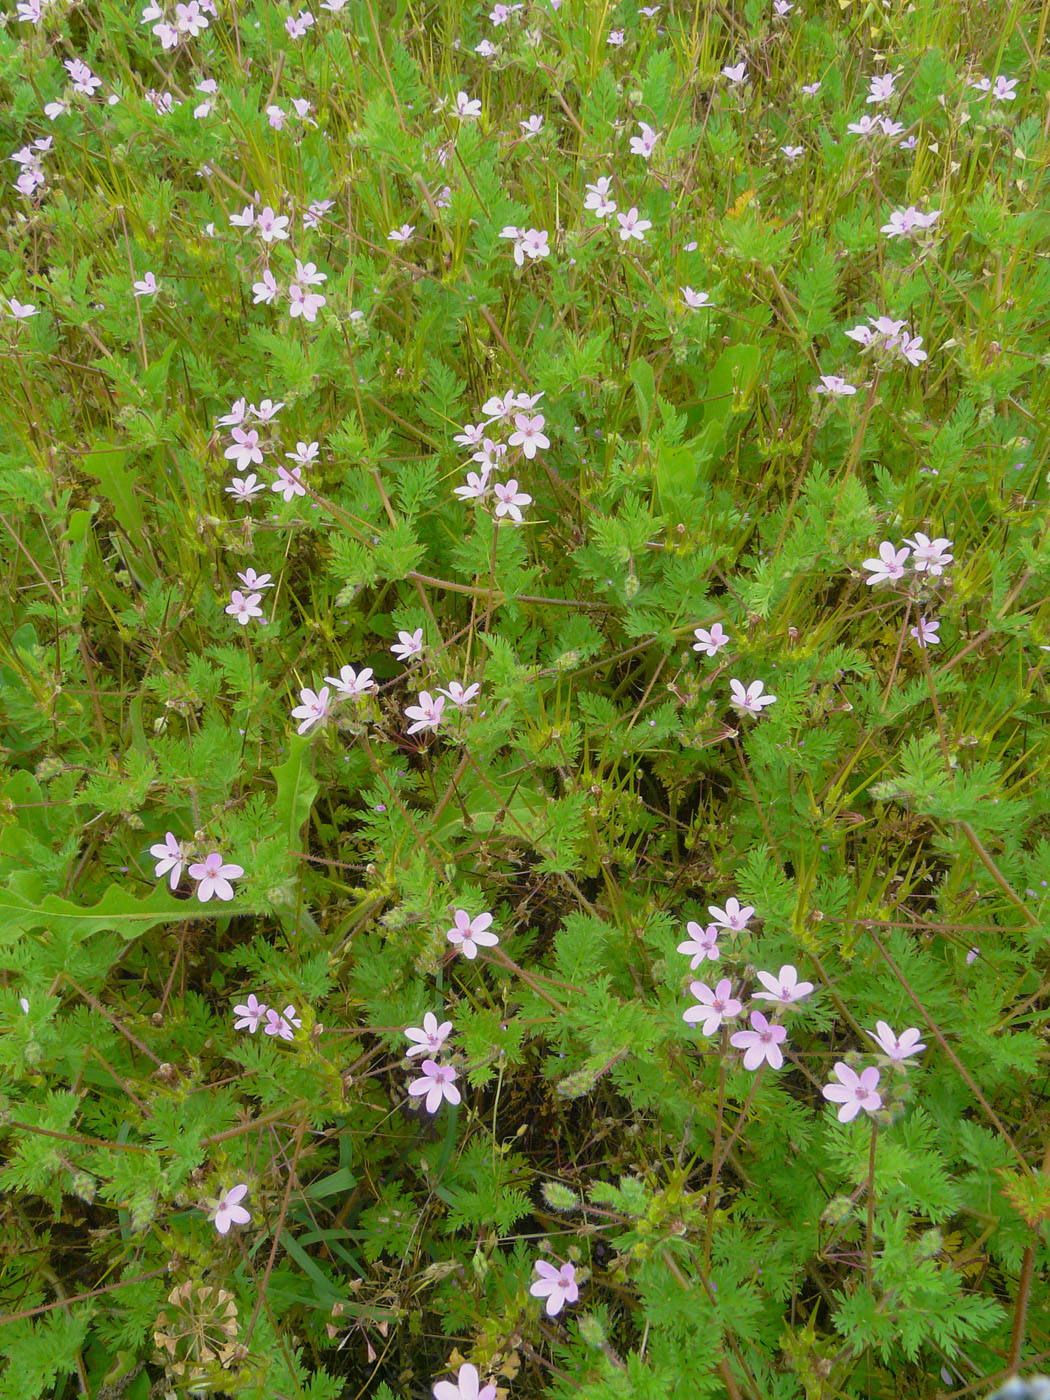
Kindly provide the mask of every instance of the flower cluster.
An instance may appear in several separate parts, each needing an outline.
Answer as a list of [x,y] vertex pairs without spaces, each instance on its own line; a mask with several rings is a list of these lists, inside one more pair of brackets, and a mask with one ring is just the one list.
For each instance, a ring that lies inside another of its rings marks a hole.
[[[201,902],[207,902],[214,896],[224,901],[232,900],[234,893],[231,881],[244,875],[244,869],[239,865],[225,862],[221,852],[212,851],[202,860],[188,865],[189,877],[197,881],[196,896]],[[171,831],[165,834],[165,840],[150,847],[150,854],[156,858],[155,877],[160,880],[167,873],[170,890],[175,891],[180,883],[183,867],[189,856]]]
[[[500,470],[511,449],[518,449],[521,456],[530,461],[550,447],[550,438],[544,433],[545,419],[542,414],[531,414],[543,394],[530,395],[509,390],[504,394],[491,397],[482,406],[482,419],[476,424],[466,424],[453,440],[465,448],[475,448],[470,460],[479,464],[480,470],[468,472],[465,484],[455,488],[453,494],[461,500],[486,500],[491,490],[496,502],[494,514],[497,519],[507,517],[516,523],[523,522],[521,507],[531,504],[533,497],[519,489],[519,480],[513,477],[502,483],[491,480],[492,474]],[[508,426],[511,430],[505,443],[499,439]],[[494,436],[488,431],[496,427]]]
[[155,3],[148,4],[142,13],[141,22],[152,26],[152,32],[160,41],[164,51],[172,49],[188,39],[194,38],[209,27],[209,17],[217,19],[217,9],[214,0],[189,0],[189,3],[176,3],[171,19],[167,17],[163,8]]
[[887,223],[881,226],[880,231],[891,237],[908,237],[915,233],[928,231],[933,226],[940,216],[941,211],[937,210],[924,213],[915,206],[909,206],[905,209],[892,211]]
[[950,539],[942,537],[932,539],[918,531],[914,537],[906,538],[902,547],[896,548],[890,540],[880,543],[878,556],[864,560],[861,567],[869,571],[869,577],[865,581],[869,587],[901,579],[905,573],[905,565],[910,556],[914,571],[920,574],[925,573],[930,577],[939,577],[955,557],[948,551],[953,543]]
[[233,1006],[234,1014],[237,1018],[234,1023],[234,1030],[245,1030],[254,1035],[264,1020],[264,1034],[286,1040],[294,1040],[294,1030],[301,1028],[302,1023],[293,1004],[288,1005],[281,1011],[260,1002],[252,992],[245,1003]]
[[[287,289],[289,301],[289,314],[293,319],[301,317],[308,322],[316,322],[318,310],[326,304],[325,296],[310,289],[327,281],[327,274],[319,271],[313,262],[304,263],[296,257],[296,272]],[[283,287],[268,267],[263,272],[259,281],[253,284],[253,304],[273,305],[283,294]]]
[[42,164],[42,156],[50,151],[53,143],[53,136],[38,139],[14,152],[9,159],[22,167],[13,187],[28,198],[46,185],[46,179]]
[[318,691],[308,688],[300,689],[300,704],[292,709],[291,717],[300,721],[297,731],[300,735],[308,733],[310,729],[326,720],[332,712],[332,690],[343,699],[357,700],[377,691],[372,668],[356,669],[349,665],[343,665],[337,676],[325,676],[325,683]]
[[[264,452],[271,451],[277,444],[273,438],[263,438],[258,425],[270,425],[284,404],[265,399],[259,405],[249,404],[243,397],[234,402],[229,413],[217,418],[217,426],[230,428],[231,443],[224,450],[225,459],[233,462],[238,470],[247,471],[250,467],[264,464]],[[286,452],[283,457],[294,466],[277,465],[270,489],[281,495],[286,503],[308,493],[302,479],[303,470],[316,465],[319,449],[318,441],[297,441],[295,452]],[[238,501],[247,503],[266,488],[255,472],[243,477],[234,477],[224,490]]]
[[915,367],[929,357],[923,347],[923,337],[911,335],[904,321],[898,321],[885,316],[870,318],[869,324],[859,324],[845,331],[845,335],[868,350],[880,350],[889,355],[902,358]]

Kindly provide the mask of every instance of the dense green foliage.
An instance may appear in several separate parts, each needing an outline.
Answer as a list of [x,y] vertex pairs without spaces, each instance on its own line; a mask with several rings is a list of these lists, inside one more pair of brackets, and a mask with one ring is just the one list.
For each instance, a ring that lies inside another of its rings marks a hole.
[[[665,6],[534,0],[498,21],[448,0],[332,0],[296,38],[298,7],[223,0],[163,46],[177,11],[27,0],[0,31],[5,214],[0,252],[0,745],[0,1399],[226,1394],[270,1400],[419,1400],[468,1360],[510,1400],[890,1400],[972,1395],[1049,1355],[1050,1120],[1045,1083],[1050,897],[1050,541],[1047,530],[1050,241],[1048,3]],[[690,982],[728,978],[741,1001],[786,964],[815,989],[789,1006],[759,1000],[709,1035],[687,1020]],[[455,1025],[440,1061],[455,1068],[462,1102],[422,1106],[406,1033],[431,1012]],[[842,1122],[823,1093],[836,1065],[880,1069],[877,1109]],[[755,1010],[784,1026],[783,1064],[747,1068],[731,1040]],[[733,898],[756,911],[693,970],[678,945]],[[479,425],[510,446],[481,498],[460,497]],[[530,1293],[537,1260],[573,1264],[580,1294],[555,1312]],[[456,911],[491,912],[497,940],[470,959],[447,940]],[[375,678],[309,721],[323,679],[348,665]],[[407,712],[456,682],[480,691],[412,733]],[[872,1039],[877,1020],[922,1033],[922,1053],[895,1060]],[[187,870],[214,851],[238,870],[229,900]],[[171,833],[185,867],[173,890],[152,849]],[[249,994],[277,1009],[269,1026],[233,1025]],[[864,345],[843,333],[880,316],[906,323]],[[758,678],[776,699],[758,714],[730,703]],[[541,416],[548,447],[521,440],[514,414]],[[938,218],[897,237],[890,216],[912,207]],[[496,516],[493,479],[518,482],[518,504]],[[484,404],[511,391],[540,398],[501,417]],[[300,461],[302,488],[270,489],[278,464]],[[605,175],[616,210],[599,215],[585,188]],[[234,1184],[248,1187],[232,1227],[216,1204]],[[420,628],[424,650],[402,663],[390,645]],[[719,623],[730,639],[707,656],[694,633]],[[872,587],[879,551],[908,558]],[[228,488],[252,472],[265,489],[247,501]]]

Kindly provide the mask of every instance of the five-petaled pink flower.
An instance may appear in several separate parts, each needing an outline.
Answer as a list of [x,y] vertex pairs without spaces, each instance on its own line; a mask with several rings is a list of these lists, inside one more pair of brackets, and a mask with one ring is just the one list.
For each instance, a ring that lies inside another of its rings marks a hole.
[[235,461],[238,470],[244,471],[252,464],[262,464],[263,456],[259,444],[259,435],[256,429],[245,430],[235,426],[232,430],[233,444],[224,451],[224,458]]
[[251,1216],[247,1209],[239,1204],[248,1192],[248,1186],[244,1184],[237,1184],[221,1194],[209,1216],[214,1223],[218,1232],[224,1235],[228,1233],[232,1224],[242,1225],[250,1222]]
[[945,566],[954,561],[954,556],[948,551],[953,543],[950,539],[943,537],[931,539],[923,533],[917,531],[913,537],[905,539],[904,543],[912,547],[913,551],[912,564],[916,572],[927,572],[933,577],[938,577],[943,573]]
[[579,1287],[575,1280],[575,1269],[571,1263],[564,1264],[559,1268],[541,1259],[535,1263],[534,1268],[539,1277],[530,1287],[530,1295],[541,1298],[546,1298],[545,1311],[551,1317],[556,1316],[565,1304],[577,1301],[579,1294]]
[[511,434],[508,441],[510,446],[520,446],[525,457],[531,460],[536,456],[537,450],[550,448],[550,440],[542,431],[545,425],[545,419],[543,415],[538,414],[531,418],[524,414],[519,413],[514,416],[515,431]]
[[454,913],[454,927],[447,931],[446,937],[449,942],[460,947],[460,951],[469,960],[476,958],[479,947],[490,947],[498,944],[500,938],[489,930],[494,918],[490,912],[484,912],[471,917],[464,909],[457,909]]
[[691,937],[677,946],[677,952],[691,956],[690,968],[695,971],[705,959],[718,960],[720,955],[717,939],[719,931],[715,924],[711,924],[704,928],[696,921],[688,921],[686,930]]
[[439,1065],[432,1059],[425,1059],[421,1066],[422,1077],[413,1081],[408,1087],[408,1094],[415,1097],[425,1096],[425,1107],[431,1115],[437,1112],[443,1100],[454,1106],[461,1102],[461,1095],[454,1082],[457,1077],[456,1069],[449,1065]]
[[730,642],[730,637],[720,622],[715,622],[709,630],[701,627],[694,629],[694,635],[697,640],[693,645],[692,649],[697,652],[702,652],[709,657],[715,656],[721,648]]
[[904,565],[911,552],[906,546],[897,551],[891,542],[885,541],[880,544],[878,556],[863,561],[862,567],[870,571],[870,576],[865,580],[868,586],[874,586],[901,578],[904,573]]
[[151,270],[145,274],[144,279],[133,281],[134,296],[152,295],[156,294],[159,290],[155,275]]
[[822,1089],[823,1096],[831,1102],[841,1104],[837,1116],[840,1122],[851,1122],[862,1109],[870,1114],[881,1108],[882,1100],[877,1088],[880,1078],[880,1070],[872,1066],[867,1068],[859,1075],[846,1063],[837,1061],[832,1072],[840,1082],[824,1085]]
[[687,285],[681,288],[682,297],[688,307],[693,310],[700,309],[709,303],[710,297],[708,293],[704,291],[695,291],[692,287]]
[[820,383],[816,389],[816,394],[826,394],[836,397],[851,396],[857,393],[857,388],[840,376],[832,375],[820,375]]
[[717,906],[709,906],[708,911],[715,925],[719,927],[739,932],[746,927],[755,910],[753,906],[741,906],[736,897],[728,897],[724,909]]
[[876,1032],[867,1032],[891,1060],[901,1061],[924,1050],[926,1046],[920,1041],[921,1033],[917,1028],[908,1027],[898,1038],[887,1023],[881,1020],[876,1023]]
[[262,610],[258,605],[261,600],[261,594],[254,592],[246,596],[239,590],[233,590],[231,594],[231,601],[224,611],[228,614],[235,617],[240,625],[247,625],[251,619],[263,616]]
[[421,653],[423,649],[423,630],[421,627],[410,633],[404,630],[398,632],[399,640],[389,648],[396,658],[404,662]]
[[426,1053],[432,1057],[440,1053],[445,1041],[453,1029],[453,1022],[445,1021],[439,1024],[434,1012],[427,1012],[423,1019],[423,1027],[406,1027],[405,1034],[410,1041],[415,1042],[405,1053],[409,1057]]
[[435,1400],[496,1400],[497,1388],[495,1384],[490,1384],[480,1388],[478,1370],[471,1363],[465,1363],[460,1367],[456,1382],[442,1381],[433,1384],[432,1389]]
[[493,489],[497,502],[494,512],[496,519],[507,515],[515,522],[521,523],[523,519],[520,507],[531,504],[533,498],[530,494],[520,491],[518,480],[512,477],[505,483],[495,483]]
[[301,1020],[297,1015],[294,1005],[287,1005],[282,1013],[273,1008],[268,1008],[266,1012],[267,1023],[264,1029],[266,1035],[279,1037],[286,1040],[294,1040],[294,1030],[301,1027]]
[[300,704],[292,709],[291,717],[301,721],[296,730],[301,735],[306,733],[315,725],[325,720],[330,712],[330,691],[328,686],[323,686],[318,693],[309,688],[303,688],[300,692]]
[[345,695],[355,697],[365,695],[376,689],[372,668],[364,668],[359,672],[349,665],[343,665],[340,670],[338,677],[332,676],[325,676],[325,681],[336,690]]
[[236,864],[224,863],[221,853],[212,851],[202,863],[195,863],[188,868],[190,877],[200,882],[196,891],[197,897],[201,902],[208,902],[213,894],[224,902],[233,899],[234,891],[230,881],[244,875],[244,868]]
[[407,730],[408,736],[429,729],[435,730],[441,725],[445,703],[445,697],[441,695],[434,697],[427,691],[421,691],[418,697],[418,705],[405,706],[405,716],[412,721]]
[[730,682],[731,697],[730,705],[740,713],[748,712],[759,715],[763,708],[776,702],[777,696],[764,693],[764,681],[756,680],[750,683],[746,689],[738,679],[732,678]]
[[807,996],[813,991],[814,987],[811,982],[799,982],[796,968],[789,964],[781,967],[777,975],[762,971],[756,971],[757,978],[767,990],[763,992],[754,992],[754,999],[774,1001],[786,1006]]
[[683,1019],[690,1024],[702,1020],[701,1032],[706,1036],[713,1036],[722,1025],[723,1020],[737,1016],[742,1009],[742,1003],[733,997],[730,979],[722,978],[713,991],[707,984],[698,980],[691,982],[689,989],[699,1004],[688,1008],[683,1014]]
[[745,1051],[743,1062],[746,1070],[755,1071],[766,1060],[773,1069],[779,1069],[783,1063],[783,1056],[779,1046],[786,1037],[786,1030],[780,1025],[770,1024],[762,1013],[753,1010],[750,1016],[752,1030],[736,1032],[730,1039],[731,1045]]
[[458,708],[463,708],[471,704],[481,690],[478,682],[465,687],[458,681],[451,681],[447,688],[439,689],[439,694],[445,696]]
[[938,631],[940,624],[938,619],[928,619],[924,616],[920,616],[917,625],[910,629],[910,635],[915,639],[919,649],[924,649],[928,646],[939,644],[941,640]]
[[253,992],[244,1004],[235,1005],[233,1009],[235,1014],[239,1019],[235,1020],[234,1025],[235,1030],[247,1029],[250,1034],[255,1034],[260,1024],[267,1015],[268,1007],[259,1001]]
[[170,871],[169,884],[172,891],[177,888],[182,873],[183,857],[180,845],[171,831],[166,833],[164,842],[150,846],[150,852],[158,861],[155,870],[155,877],[159,879]]
[[644,241],[645,232],[653,227],[651,221],[640,217],[637,207],[633,206],[627,213],[618,213],[616,217],[619,225],[619,238],[625,243],[632,239]]

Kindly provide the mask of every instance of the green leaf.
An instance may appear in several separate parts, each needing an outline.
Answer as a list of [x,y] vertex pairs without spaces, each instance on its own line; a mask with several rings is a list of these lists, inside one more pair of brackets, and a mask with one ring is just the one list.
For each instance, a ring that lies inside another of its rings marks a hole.
[[272,769],[278,792],[273,806],[279,835],[287,840],[290,848],[297,847],[300,832],[309,815],[319,785],[304,760],[310,745],[305,737],[296,735],[290,741],[288,758],[283,764]]
[[655,384],[654,373],[650,364],[645,359],[638,359],[631,364],[629,371],[630,377],[634,385],[638,402],[639,416],[643,430],[647,430],[651,419],[655,396]]
[[[79,906],[53,894],[43,895],[38,877],[32,872],[13,877],[7,888],[0,892],[0,945],[13,943],[22,935],[33,930],[60,927],[66,933],[72,932],[85,938],[96,932],[113,930],[126,939],[134,938],[161,924],[213,918],[218,911],[213,906],[193,900],[180,900],[173,897],[165,884],[158,885],[146,898],[138,899],[128,889],[112,884],[98,903],[87,907]],[[235,911],[225,904],[220,912],[261,912],[237,904]]]

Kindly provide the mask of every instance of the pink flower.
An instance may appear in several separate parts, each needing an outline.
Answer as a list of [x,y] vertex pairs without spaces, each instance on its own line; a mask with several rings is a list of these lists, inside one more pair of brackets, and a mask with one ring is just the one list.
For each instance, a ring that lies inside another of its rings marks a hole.
[[282,495],[286,504],[298,496],[305,496],[307,492],[301,481],[302,468],[298,466],[290,469],[282,465],[276,467],[277,478],[271,485],[271,490]]
[[155,877],[159,879],[170,870],[169,883],[171,890],[177,889],[182,871],[183,857],[180,845],[171,831],[166,833],[164,842],[150,846],[150,853],[156,858]]
[[405,1053],[409,1057],[428,1052],[432,1056],[439,1054],[453,1027],[452,1021],[443,1021],[440,1026],[434,1013],[427,1012],[423,1019],[423,1026],[406,1028],[405,1035],[411,1041],[416,1042]]
[[897,344],[897,348],[901,356],[914,366],[924,361],[928,358],[927,352],[921,348],[923,343],[923,337],[910,337],[905,331]]
[[865,101],[869,104],[880,104],[888,100],[894,93],[895,77],[891,74],[879,76],[873,76],[870,80],[870,92]]
[[330,713],[330,692],[328,686],[323,686],[318,693],[309,688],[303,688],[300,692],[301,703],[291,711],[291,718],[302,720],[296,731],[301,735],[306,733],[315,725],[324,721]]
[[786,1006],[807,996],[813,991],[814,987],[810,982],[799,982],[796,968],[792,965],[783,965],[776,976],[765,971],[756,971],[757,978],[767,990],[754,993],[754,999],[774,1001]]
[[689,921],[686,927],[690,938],[677,946],[677,952],[691,956],[690,968],[695,971],[705,959],[718,960],[721,954],[717,942],[719,930],[713,923],[705,928],[695,921]]
[[805,95],[810,96],[814,95],[820,91],[822,84],[819,80],[814,82],[802,85],[801,90]]
[[781,1026],[769,1023],[762,1013],[755,1011],[750,1016],[752,1030],[737,1032],[730,1039],[731,1045],[745,1051],[743,1062],[746,1070],[755,1071],[766,1060],[773,1069],[779,1069],[783,1063],[783,1056],[779,1046],[786,1037],[786,1030]]
[[466,424],[461,432],[453,436],[453,441],[464,447],[474,447],[481,443],[485,435],[486,424],[483,422],[476,425]]
[[484,499],[488,493],[488,480],[491,468],[486,466],[480,474],[473,472],[468,472],[465,484],[453,489],[453,494],[458,498],[464,501],[472,499]]
[[641,135],[630,138],[630,152],[639,155],[648,160],[661,133],[657,133],[651,126],[644,122],[638,122]]
[[465,687],[459,682],[451,681],[446,689],[439,689],[439,694],[445,696],[459,709],[470,705],[479,693],[480,686],[477,682]]
[[134,296],[137,297],[144,295],[155,295],[159,290],[155,275],[152,271],[147,272],[142,280],[133,282]]
[[257,305],[261,303],[271,304],[279,294],[279,286],[272,272],[267,268],[262,274],[260,281],[253,283],[252,287],[253,295],[253,304]]
[[217,426],[240,426],[245,420],[249,412],[246,397],[241,397],[232,403],[230,412],[217,418],[216,422]]
[[296,40],[303,38],[315,21],[313,16],[309,11],[305,11],[296,16],[288,16],[285,21],[285,29],[291,39]]
[[921,1032],[916,1028],[912,1027],[905,1029],[899,1037],[895,1036],[889,1025],[881,1020],[876,1022],[876,1032],[867,1032],[877,1043],[885,1054],[892,1060],[900,1062],[923,1051],[926,1047],[920,1040]]
[[514,416],[515,431],[511,434],[508,441],[510,446],[520,446],[525,457],[531,460],[535,457],[538,450],[550,448],[550,440],[542,431],[545,425],[545,417],[539,414],[531,417],[519,413]]
[[461,1102],[461,1095],[454,1083],[457,1077],[457,1071],[450,1065],[440,1066],[432,1059],[425,1059],[421,1066],[422,1077],[408,1085],[408,1094],[415,1097],[425,1096],[425,1107],[431,1115],[437,1112],[443,1100],[454,1106]]
[[575,1280],[575,1270],[573,1264],[567,1263],[558,1268],[545,1261],[541,1260],[535,1263],[534,1268],[539,1277],[530,1287],[530,1295],[546,1299],[545,1310],[550,1317],[556,1316],[561,1310],[565,1303],[574,1303],[579,1297],[579,1287]]
[[734,897],[729,897],[724,909],[716,906],[709,906],[709,912],[716,926],[739,932],[745,928],[755,911],[754,906],[741,906],[738,900]]
[[338,677],[326,676],[324,680],[336,690],[347,696],[362,696],[370,693],[376,688],[373,679],[373,669],[364,667],[358,674],[350,665],[344,665],[340,670]]
[[741,62],[734,66],[725,66],[721,71],[731,84],[739,84],[746,81],[747,71],[745,62]]
[[213,895],[224,901],[233,900],[234,891],[230,881],[244,875],[244,868],[238,865],[224,863],[222,855],[218,852],[211,852],[206,858],[204,862],[191,865],[188,872],[191,878],[200,881],[196,893],[199,902],[208,902]]
[[411,238],[415,231],[415,226],[406,223],[388,233],[387,240],[397,243],[407,243]]
[[243,572],[237,572],[238,579],[250,590],[262,590],[274,587],[270,574],[257,574],[254,568],[250,567]]
[[232,1187],[220,1196],[209,1217],[215,1224],[217,1231],[224,1235],[228,1233],[232,1224],[242,1225],[250,1222],[251,1216],[247,1209],[238,1204],[248,1192],[248,1185],[239,1184]]
[[910,629],[910,634],[916,641],[920,649],[924,649],[930,645],[938,645],[941,640],[938,634],[940,624],[938,619],[929,620],[924,617],[920,617],[916,626]]
[[520,507],[531,503],[533,498],[529,494],[518,491],[518,480],[511,477],[505,484],[498,483],[494,484],[493,490],[498,502],[495,508],[495,517],[499,518],[508,514],[512,520],[520,523],[523,519]]
[[235,1030],[247,1029],[250,1034],[255,1034],[260,1024],[267,1014],[268,1009],[266,1005],[259,1002],[254,993],[249,995],[246,1003],[234,1006],[234,1014],[241,1019],[235,1020],[234,1026]]
[[682,297],[685,303],[692,310],[700,309],[710,302],[710,298],[708,292],[699,292],[695,291],[689,286],[685,286],[681,288]]
[[952,541],[943,537],[932,539],[920,532],[916,532],[915,537],[905,539],[905,544],[912,546],[914,551],[912,563],[916,572],[928,571],[931,576],[936,577],[942,574],[945,566],[953,561],[954,556],[946,550],[951,546]]
[[730,705],[740,713],[747,712],[760,715],[763,708],[775,702],[777,698],[775,695],[763,694],[765,683],[759,679],[751,682],[746,689],[738,679],[732,678],[730,682],[731,697]]
[[1012,101],[1016,99],[1016,88],[1018,79],[1008,79],[1003,74],[996,77],[992,92],[993,99],[1001,101]]
[[820,383],[816,389],[818,395],[826,394],[835,397],[854,396],[857,392],[857,388],[840,376],[832,375],[820,375]]
[[235,426],[232,430],[233,444],[224,451],[224,458],[235,461],[238,470],[244,471],[252,464],[262,464],[263,456],[259,444],[259,435],[256,429],[245,430]]
[[397,659],[406,662],[412,657],[421,654],[423,649],[423,628],[418,628],[412,633],[403,630],[398,633],[399,641],[392,645],[390,649]]
[[20,303],[17,299],[11,298],[8,301],[8,307],[10,315],[17,320],[24,320],[39,314],[37,307],[33,304],[26,304]]
[[597,179],[595,183],[586,185],[587,194],[584,203],[584,209],[594,212],[597,218],[601,219],[616,211],[617,206],[609,197],[612,176],[602,176]]
[[[445,1381],[436,1382],[432,1387],[435,1400],[496,1400],[497,1388],[493,1383],[479,1389],[479,1378],[477,1369],[471,1363],[465,1363],[460,1367],[456,1383]],[[496,6],[497,11],[506,7]]]
[[412,721],[406,732],[410,735],[427,730],[436,730],[442,722],[445,699],[441,694],[436,699],[427,691],[420,691],[418,698],[418,705],[405,706],[405,716]]
[[290,302],[289,313],[292,318],[297,318],[301,316],[308,322],[316,322],[317,313],[326,303],[326,299],[323,295],[309,291],[298,283],[292,283],[289,288],[289,298]]
[[688,1024],[703,1020],[701,1031],[705,1036],[713,1036],[722,1025],[723,1020],[737,1016],[742,1011],[742,1003],[731,995],[732,990],[730,979],[722,978],[713,990],[701,981],[691,981],[689,990],[699,1004],[689,1008],[683,1014],[683,1018]]
[[495,947],[499,942],[498,936],[489,930],[494,917],[487,911],[471,917],[464,909],[457,909],[454,913],[454,927],[446,932],[447,940],[454,945],[458,945],[463,955],[469,960],[475,960],[479,947]]
[[549,256],[548,231],[531,228],[522,233],[520,240],[520,245],[523,255],[533,260]]
[[294,1030],[301,1027],[301,1020],[297,1016],[294,1005],[287,1005],[282,1013],[271,1007],[266,1012],[267,1024],[263,1030],[266,1035],[278,1037],[289,1041],[294,1039]]
[[709,657],[715,656],[720,649],[730,641],[730,637],[720,622],[715,622],[710,629],[698,628],[694,630],[695,642],[692,649],[697,652],[702,652]]
[[285,216],[278,216],[270,206],[266,206],[255,218],[254,225],[263,242],[268,243],[275,241],[287,240],[289,236],[288,231],[289,218]]
[[246,596],[239,590],[233,590],[231,594],[231,603],[224,608],[226,613],[235,617],[240,625],[245,626],[252,618],[263,617],[262,610],[258,605],[261,600],[261,593],[252,593]]
[[841,1104],[837,1116],[840,1122],[851,1122],[862,1109],[871,1114],[881,1108],[882,1100],[876,1089],[880,1079],[880,1071],[875,1067],[868,1067],[859,1075],[848,1065],[843,1062],[836,1062],[833,1072],[840,1082],[826,1084],[822,1090],[823,1096],[831,1102]]
[[637,207],[633,206],[626,214],[619,212],[616,216],[619,226],[619,238],[625,243],[632,239],[644,242],[644,233],[652,227],[652,222],[640,217]]
[[479,99],[471,99],[465,91],[458,91],[456,101],[456,114],[461,120],[467,118],[478,118],[481,114],[481,103]]
[[896,550],[891,542],[885,541],[880,544],[878,558],[871,558],[863,561],[862,567],[870,571],[871,576],[866,579],[866,584],[873,587],[882,583],[897,580],[904,575],[904,564],[912,551],[906,547]]
[[244,502],[251,501],[255,495],[264,490],[265,486],[258,478],[256,474],[252,473],[245,478],[234,477],[229,485],[224,488],[226,493],[231,494],[236,500]]

